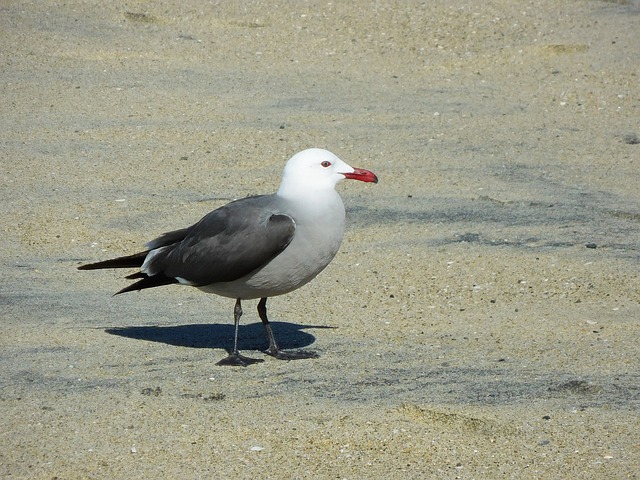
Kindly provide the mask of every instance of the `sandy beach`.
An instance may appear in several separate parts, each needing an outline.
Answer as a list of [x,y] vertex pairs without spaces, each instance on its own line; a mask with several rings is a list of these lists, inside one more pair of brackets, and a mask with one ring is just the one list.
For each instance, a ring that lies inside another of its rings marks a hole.
[[[52,2],[5,2],[0,9],[2,46],[1,215],[0,356],[0,477],[9,479],[433,479],[636,479],[640,470],[640,6],[638,0],[365,2]],[[330,266],[307,287],[268,301],[274,331],[284,348],[315,350],[320,358],[285,362],[264,355],[265,337],[253,301],[247,301],[240,331],[242,352],[266,361],[246,368],[218,367],[233,337],[233,301],[176,285],[113,297],[127,282],[122,271],[77,271],[78,265],[136,252],[161,233],[188,226],[218,206],[243,196],[275,192],[286,159],[307,147],[328,148],[349,164],[375,171],[381,183],[345,182],[338,187],[347,209],[347,231],[340,251]]]

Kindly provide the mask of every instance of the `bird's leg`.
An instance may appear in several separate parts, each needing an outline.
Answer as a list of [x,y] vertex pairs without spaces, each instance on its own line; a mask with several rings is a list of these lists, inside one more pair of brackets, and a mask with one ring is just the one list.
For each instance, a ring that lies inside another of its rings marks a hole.
[[250,364],[262,362],[265,360],[261,359],[255,359],[243,356],[239,353],[238,346],[239,323],[243,312],[241,305],[241,301],[238,297],[234,309],[234,321],[235,329],[233,350],[230,352],[229,356],[224,359],[217,362],[217,365],[232,366],[242,366],[246,367]]
[[267,298],[265,297],[260,300],[257,307],[259,316],[263,324],[269,342],[269,346],[265,353],[281,360],[289,360],[313,358],[317,358],[320,356],[314,352],[307,351],[287,352],[281,350],[278,346],[269,321],[267,317],[267,311],[266,306]]

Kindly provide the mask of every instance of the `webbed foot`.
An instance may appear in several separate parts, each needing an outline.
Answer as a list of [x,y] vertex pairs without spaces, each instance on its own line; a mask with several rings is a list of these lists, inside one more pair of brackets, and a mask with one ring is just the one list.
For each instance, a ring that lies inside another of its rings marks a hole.
[[260,363],[265,361],[262,359],[256,359],[244,356],[239,353],[230,353],[229,356],[223,359],[216,363],[216,365],[223,366],[239,366],[246,367],[251,364]]
[[316,352],[310,351],[306,351],[302,350],[289,352],[272,347],[263,352],[277,359],[282,360],[293,360],[304,359],[319,358],[319,356]]

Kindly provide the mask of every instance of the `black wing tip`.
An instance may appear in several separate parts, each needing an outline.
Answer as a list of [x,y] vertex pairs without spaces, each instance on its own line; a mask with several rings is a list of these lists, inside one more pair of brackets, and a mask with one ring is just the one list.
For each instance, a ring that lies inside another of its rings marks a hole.
[[[114,296],[124,293],[134,291],[177,283],[180,283],[175,278],[167,276],[161,273],[151,276],[143,272],[136,272],[126,276],[127,279],[139,279],[139,280],[115,293]],[[107,260],[99,262],[81,265],[76,268],[79,270],[90,270],[116,268],[140,268],[149,252],[145,251],[131,255]]]
[[133,291],[139,291],[144,289],[179,283],[177,279],[160,274],[149,276],[141,272],[128,276],[125,278],[141,278],[141,279],[115,293],[113,296]]
[[137,268],[141,267],[149,251],[145,251],[134,254],[93,263],[81,265],[76,268],[79,270],[91,270],[113,268]]
[[98,265],[103,262],[96,262],[98,263],[84,264],[77,267],[78,270],[92,270],[102,268],[96,265]]
[[100,265],[104,262],[96,262],[98,263],[87,264],[81,265],[77,267],[77,270],[94,270],[98,269],[109,268],[110,267]]

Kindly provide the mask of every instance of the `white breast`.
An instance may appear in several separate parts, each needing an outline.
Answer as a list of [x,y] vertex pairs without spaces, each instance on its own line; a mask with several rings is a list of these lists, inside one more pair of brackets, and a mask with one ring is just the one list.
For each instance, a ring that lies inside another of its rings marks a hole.
[[236,281],[213,284],[199,288],[203,291],[233,298],[250,299],[282,295],[298,288],[315,278],[332,260],[340,247],[345,227],[345,211],[341,198],[332,188],[303,202],[289,202],[282,199],[281,212],[292,217],[296,225],[295,236],[286,249],[262,268]]

